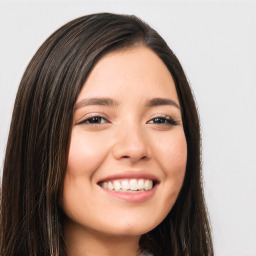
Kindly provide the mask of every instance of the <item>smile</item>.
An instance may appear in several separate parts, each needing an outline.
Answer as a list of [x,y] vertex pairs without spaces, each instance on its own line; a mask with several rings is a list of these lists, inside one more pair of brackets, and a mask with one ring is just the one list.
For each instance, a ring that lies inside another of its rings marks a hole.
[[160,180],[156,176],[151,174],[144,171],[135,171],[126,171],[118,173],[113,174],[103,178],[96,183],[101,189],[104,194],[103,195],[107,194],[108,196],[117,198],[125,202],[132,203],[140,203],[145,202],[153,198],[160,183]]
[[150,191],[153,187],[153,180],[145,179],[125,179],[121,180],[116,180],[112,181],[102,182],[99,184],[102,188],[112,191],[124,192],[133,193],[144,191]]

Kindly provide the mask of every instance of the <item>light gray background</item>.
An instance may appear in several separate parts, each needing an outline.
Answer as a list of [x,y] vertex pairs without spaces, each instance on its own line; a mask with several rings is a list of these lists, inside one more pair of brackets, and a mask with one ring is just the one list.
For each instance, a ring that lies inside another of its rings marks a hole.
[[6,1],[0,0],[0,157],[1,164],[3,159],[14,99],[20,79],[28,63],[37,49],[49,35],[62,25],[75,18],[86,14],[103,11],[133,14],[137,15],[146,21],[162,35],[181,61],[192,87],[198,103],[202,125],[203,139],[203,170],[206,198],[210,214],[213,231],[214,245],[217,256],[256,256],[256,169],[255,165],[256,155],[256,84],[255,80],[256,44],[256,6],[254,1],[155,1],[144,0],[116,1],[70,1]]

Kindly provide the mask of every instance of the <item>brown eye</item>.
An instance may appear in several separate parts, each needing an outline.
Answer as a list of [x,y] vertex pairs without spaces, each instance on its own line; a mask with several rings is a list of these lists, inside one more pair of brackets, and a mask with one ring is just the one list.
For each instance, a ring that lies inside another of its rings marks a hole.
[[169,117],[157,117],[152,119],[147,123],[152,124],[157,124],[172,125],[176,125],[178,124],[175,120],[168,116]]
[[101,124],[109,122],[104,118],[100,116],[93,116],[95,117],[91,117],[84,120],[78,123],[79,124],[83,124],[90,125]]

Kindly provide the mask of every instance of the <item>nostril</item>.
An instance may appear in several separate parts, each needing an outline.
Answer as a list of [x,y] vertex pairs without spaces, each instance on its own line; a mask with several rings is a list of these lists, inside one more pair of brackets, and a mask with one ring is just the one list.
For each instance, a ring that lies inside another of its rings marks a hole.
[[112,151],[114,158],[119,160],[124,159],[128,160],[128,159],[134,162],[143,159],[150,158],[151,154],[151,150],[147,144],[147,140],[145,140],[141,134],[136,134],[136,131],[132,132],[134,133],[128,132],[126,134],[124,130],[124,133],[114,142],[113,146]]

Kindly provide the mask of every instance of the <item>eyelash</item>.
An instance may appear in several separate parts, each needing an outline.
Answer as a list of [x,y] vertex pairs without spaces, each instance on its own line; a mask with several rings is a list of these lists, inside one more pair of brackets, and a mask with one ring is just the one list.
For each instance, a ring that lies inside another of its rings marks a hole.
[[[147,122],[148,123],[154,120],[156,121],[156,119],[158,123],[154,123],[156,124],[167,125],[174,125],[174,126],[178,125],[178,122],[173,119],[172,117],[168,116],[158,116],[154,118]],[[160,124],[159,122],[160,120]]]
[[[154,124],[167,125],[171,125],[175,126],[179,124],[177,121],[175,121],[172,117],[165,115],[167,116],[159,116],[155,117],[147,122],[147,124]],[[87,125],[93,125],[95,126],[100,125],[106,123],[111,123],[106,119],[108,118],[98,115],[90,117],[86,119],[85,119],[78,123],[78,125],[84,124]],[[94,121],[93,120],[97,122],[91,123],[89,122]],[[158,123],[152,123],[153,120]],[[100,121],[104,120],[104,122],[103,123]],[[99,121],[101,122],[98,122]]]
[[83,120],[82,121],[78,123],[78,125],[82,124],[89,125],[97,125],[104,124],[100,122],[99,124],[99,122],[91,123],[89,122],[95,120],[95,119],[99,120],[103,121],[101,120],[105,120],[104,123],[109,123],[109,121],[104,117],[97,115],[98,116],[93,116]]

